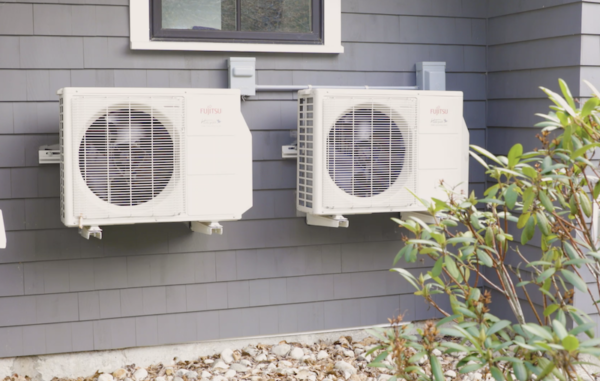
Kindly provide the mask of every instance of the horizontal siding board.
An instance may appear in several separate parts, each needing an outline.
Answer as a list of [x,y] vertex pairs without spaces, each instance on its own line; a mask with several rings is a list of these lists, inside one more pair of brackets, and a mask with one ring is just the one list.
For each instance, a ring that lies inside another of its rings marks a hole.
[[0,35],[29,35],[33,33],[33,8],[31,4],[20,4],[0,3]]
[[537,123],[541,122],[543,119],[535,115],[537,113],[548,113],[551,102],[547,99],[514,99],[492,100],[488,100],[488,130],[492,128],[499,129],[505,127],[522,127],[531,128]]
[[[558,83],[558,78],[564,79],[569,85],[571,91],[574,96],[579,96],[579,78],[581,69],[577,67],[561,68],[497,72],[488,74],[488,99],[492,100],[501,99],[538,99],[546,96],[539,87],[542,86],[548,88],[553,91],[561,93]],[[540,110],[537,112],[543,112],[546,110]]]
[[400,2],[393,0],[378,0],[367,2],[359,0],[346,0],[342,2],[342,11],[347,12],[368,14],[370,13],[381,14],[414,15],[421,15],[445,17],[463,17],[486,18],[486,2],[477,0],[407,0]]
[[59,69],[84,68],[84,39],[80,37],[54,37],[32,36],[20,37],[20,54],[21,68],[28,69],[40,68],[49,69]]
[[600,26],[597,21],[600,14],[600,4],[596,3],[582,2],[581,25],[581,33],[585,34],[600,35]]
[[581,64],[584,65],[581,70],[585,70],[590,67],[597,67],[600,57],[600,36],[593,35],[595,36],[586,35],[581,37],[582,50],[581,59],[582,60]]
[[485,20],[477,19],[407,16],[384,15],[378,14],[343,14],[342,19],[342,40],[354,42],[399,43],[409,43],[471,45],[485,45],[485,34],[477,33],[471,31],[484,31]]
[[0,50],[2,53],[0,56],[0,69],[7,68],[16,68],[20,67],[20,58],[19,54],[20,46],[20,41],[18,36],[0,36]]
[[573,3],[579,3],[581,0],[519,0],[515,1],[488,1],[488,17],[491,19],[501,16],[533,11],[536,11],[542,8],[559,7],[565,5],[569,5]]
[[[426,61],[446,61],[448,72],[463,71],[465,66],[464,47],[460,45],[440,45],[394,44],[394,49],[390,49],[390,44],[376,43],[354,43],[343,43],[346,49],[344,54],[335,56],[322,56],[308,55],[298,56],[290,55],[254,54],[257,58],[257,69],[262,70],[274,69],[279,70],[312,70],[387,71],[415,71],[415,62]],[[229,53],[204,53],[200,55],[174,51],[168,55],[153,51],[141,51],[131,52],[128,48],[129,42],[127,38],[96,37],[84,37],[83,41],[85,56],[85,69],[187,69],[192,68],[199,69],[224,70]],[[59,45],[68,37],[45,37],[49,46]],[[485,51],[485,46],[470,48],[474,51]],[[66,65],[62,68],[80,68],[77,61],[75,66]],[[47,68],[40,62],[40,68]],[[38,39],[43,37],[33,37]]]
[[537,128],[500,128],[490,127],[488,130],[488,150],[495,154],[506,155],[513,145],[519,143],[523,145],[525,151],[529,151],[536,147],[539,148],[540,144],[539,140],[534,136],[541,131]]
[[528,12],[507,15],[503,17],[491,18],[488,24],[488,44],[491,46],[530,40],[545,39],[563,36],[568,36],[582,33],[581,15],[582,9],[582,3],[578,2],[573,2],[563,6],[543,8]]
[[[488,62],[489,72],[546,68],[576,66],[580,65],[580,59],[581,45],[579,36],[570,36],[568,37],[552,38],[541,40],[523,42],[505,45],[490,46],[488,49]],[[562,54],[555,54],[558,50]]]

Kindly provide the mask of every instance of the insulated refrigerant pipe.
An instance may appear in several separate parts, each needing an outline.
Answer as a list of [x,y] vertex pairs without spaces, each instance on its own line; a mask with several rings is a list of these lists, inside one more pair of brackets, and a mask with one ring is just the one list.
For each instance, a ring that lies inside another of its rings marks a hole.
[[255,91],[274,92],[299,91],[302,90],[315,88],[317,89],[321,88],[328,89],[362,89],[385,90],[418,90],[418,86],[392,86],[388,87],[384,86],[322,86],[300,85],[256,85]]

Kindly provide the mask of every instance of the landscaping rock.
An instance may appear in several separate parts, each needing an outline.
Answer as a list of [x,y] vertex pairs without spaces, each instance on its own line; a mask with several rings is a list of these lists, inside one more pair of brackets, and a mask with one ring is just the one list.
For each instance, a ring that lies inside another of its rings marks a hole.
[[98,378],[98,381],[113,381],[113,376],[109,374],[103,373],[105,374],[101,374]]
[[285,357],[290,351],[291,350],[291,346],[287,344],[278,344],[280,345],[273,346],[271,350],[272,353],[276,355],[281,357]]

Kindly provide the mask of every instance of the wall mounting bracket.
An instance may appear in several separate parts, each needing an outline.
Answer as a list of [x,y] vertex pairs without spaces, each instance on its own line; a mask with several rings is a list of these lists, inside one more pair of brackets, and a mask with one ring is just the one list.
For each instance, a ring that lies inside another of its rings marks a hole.
[[435,221],[433,216],[427,213],[423,212],[401,212],[401,220],[402,220],[406,221],[410,219],[410,217],[414,217],[419,219],[425,223],[428,224],[433,224]]
[[285,159],[297,159],[297,153],[298,155],[297,147],[297,143],[294,143],[296,144],[282,146],[282,158]]
[[79,229],[79,234],[84,238],[89,240],[90,236],[98,239],[102,239],[102,229],[98,226],[81,226]]
[[61,159],[60,154],[60,144],[55,144],[51,145],[43,145],[39,147],[38,155],[39,159],[39,164],[60,164]]
[[199,222],[195,221],[190,223],[190,228],[192,231],[210,235],[214,234],[221,235],[223,234],[223,226],[219,224],[220,223],[215,221],[209,222]]
[[306,221],[308,225],[330,227],[337,228],[341,227],[345,228],[349,227],[349,223],[348,219],[341,215],[322,215],[306,214]]

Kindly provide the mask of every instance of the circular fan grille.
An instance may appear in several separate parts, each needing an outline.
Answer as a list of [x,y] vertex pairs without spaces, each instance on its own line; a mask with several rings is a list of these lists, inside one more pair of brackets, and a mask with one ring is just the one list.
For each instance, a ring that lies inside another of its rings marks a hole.
[[79,150],[79,169],[86,184],[93,193],[110,204],[122,206],[136,206],[152,200],[164,190],[173,175],[174,169],[174,143],[165,126],[146,112],[133,109],[119,109],[98,117],[87,130],[81,142]]
[[385,191],[396,182],[402,171],[404,165],[406,150],[403,134],[397,125],[386,113],[378,110],[374,108],[358,108],[348,112],[338,119],[329,133],[327,141],[328,165],[328,173],[337,186],[348,194],[359,197],[372,197],[380,194]]

